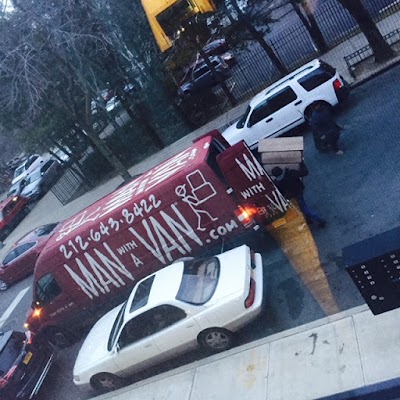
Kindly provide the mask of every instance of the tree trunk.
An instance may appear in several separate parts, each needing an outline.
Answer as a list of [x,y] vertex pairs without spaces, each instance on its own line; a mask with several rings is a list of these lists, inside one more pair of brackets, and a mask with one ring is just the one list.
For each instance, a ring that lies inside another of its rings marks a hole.
[[112,152],[106,144],[99,138],[97,136],[90,127],[86,127],[85,131],[87,135],[92,141],[93,143],[123,179],[126,182],[130,181],[132,178],[128,171],[121,162]]
[[219,84],[222,89],[227,97],[231,105],[233,106],[237,105],[237,101],[227,86],[224,80],[219,78],[219,75],[210,61],[209,58],[200,45],[196,42],[195,42],[199,53],[204,60],[208,67],[209,67],[212,74],[217,81],[219,81]]
[[361,0],[338,0],[341,5],[348,10],[351,15],[357,22],[361,30],[366,37],[373,51],[376,62],[383,62],[395,56],[395,52],[385,40],[379,31],[372,18],[363,4]]
[[246,15],[241,11],[238,5],[236,0],[231,0],[231,3],[237,14],[239,19],[246,27],[246,28],[253,37],[261,46],[267,54],[271,61],[280,73],[280,74],[285,75],[289,73],[286,67],[281,61],[275,53],[271,46],[266,42],[263,36],[251,23],[248,19]]
[[153,126],[150,121],[149,113],[148,108],[143,101],[135,101],[134,105],[135,111],[133,114],[135,118],[139,120],[142,125],[145,129],[147,134],[148,134],[159,149],[165,148],[165,144],[155,128]]
[[302,1],[301,3],[306,14],[307,18],[303,14],[296,0],[290,0],[290,4],[291,3],[294,10],[305,27],[310,35],[318,50],[321,54],[325,53],[328,49],[327,45],[320,29],[317,23],[312,10],[307,0]]

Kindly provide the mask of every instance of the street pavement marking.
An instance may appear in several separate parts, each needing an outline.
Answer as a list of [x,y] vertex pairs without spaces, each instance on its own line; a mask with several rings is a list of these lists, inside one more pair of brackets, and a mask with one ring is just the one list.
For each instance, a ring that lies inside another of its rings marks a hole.
[[30,288],[31,287],[27,287],[19,292],[19,293],[7,309],[3,314],[0,319],[0,328],[2,327],[18,304],[22,299],[26,293]]

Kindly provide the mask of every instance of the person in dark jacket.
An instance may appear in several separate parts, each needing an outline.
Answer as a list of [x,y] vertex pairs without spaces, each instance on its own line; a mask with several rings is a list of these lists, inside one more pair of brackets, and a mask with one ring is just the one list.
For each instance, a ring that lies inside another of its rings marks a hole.
[[326,225],[326,221],[315,213],[306,203],[304,196],[304,184],[302,180],[304,176],[308,175],[308,171],[304,163],[302,163],[299,170],[290,169],[286,168],[285,170],[277,166],[271,170],[275,184],[284,197],[290,200],[290,199],[295,198],[300,208],[306,219],[307,223],[312,224],[310,223],[316,222],[320,227],[324,227]]
[[341,127],[335,122],[333,114],[330,107],[323,103],[317,103],[312,112],[309,123],[313,133],[314,142],[316,147],[319,151],[329,151],[331,148],[337,155],[341,155],[345,152],[339,148],[339,142]]

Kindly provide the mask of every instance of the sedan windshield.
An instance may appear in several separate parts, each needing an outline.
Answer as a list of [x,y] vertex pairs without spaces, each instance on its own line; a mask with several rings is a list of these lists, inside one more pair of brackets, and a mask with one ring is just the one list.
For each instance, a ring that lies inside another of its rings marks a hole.
[[25,165],[22,165],[16,169],[14,173],[14,178],[15,178],[22,174],[25,170]]
[[111,351],[118,337],[118,334],[123,323],[123,318],[127,302],[125,302],[119,311],[111,330],[108,342],[108,350]]
[[195,305],[200,305],[209,301],[213,295],[217,286],[220,272],[220,265],[218,257],[213,257],[207,259],[186,261],[184,264],[184,269],[181,284],[176,299]]

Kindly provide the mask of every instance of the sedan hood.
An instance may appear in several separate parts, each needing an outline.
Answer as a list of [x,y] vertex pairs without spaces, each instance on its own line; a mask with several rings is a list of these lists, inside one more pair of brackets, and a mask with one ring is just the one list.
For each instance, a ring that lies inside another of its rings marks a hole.
[[99,364],[101,360],[107,357],[110,353],[107,348],[110,333],[117,315],[122,306],[121,304],[103,316],[92,328],[83,343],[76,359],[74,367],[74,375],[79,375],[88,368],[93,365]]
[[24,188],[21,193],[21,195],[25,197],[29,197],[32,193],[35,193],[38,188],[40,184],[40,180],[37,180],[33,182],[24,187]]

